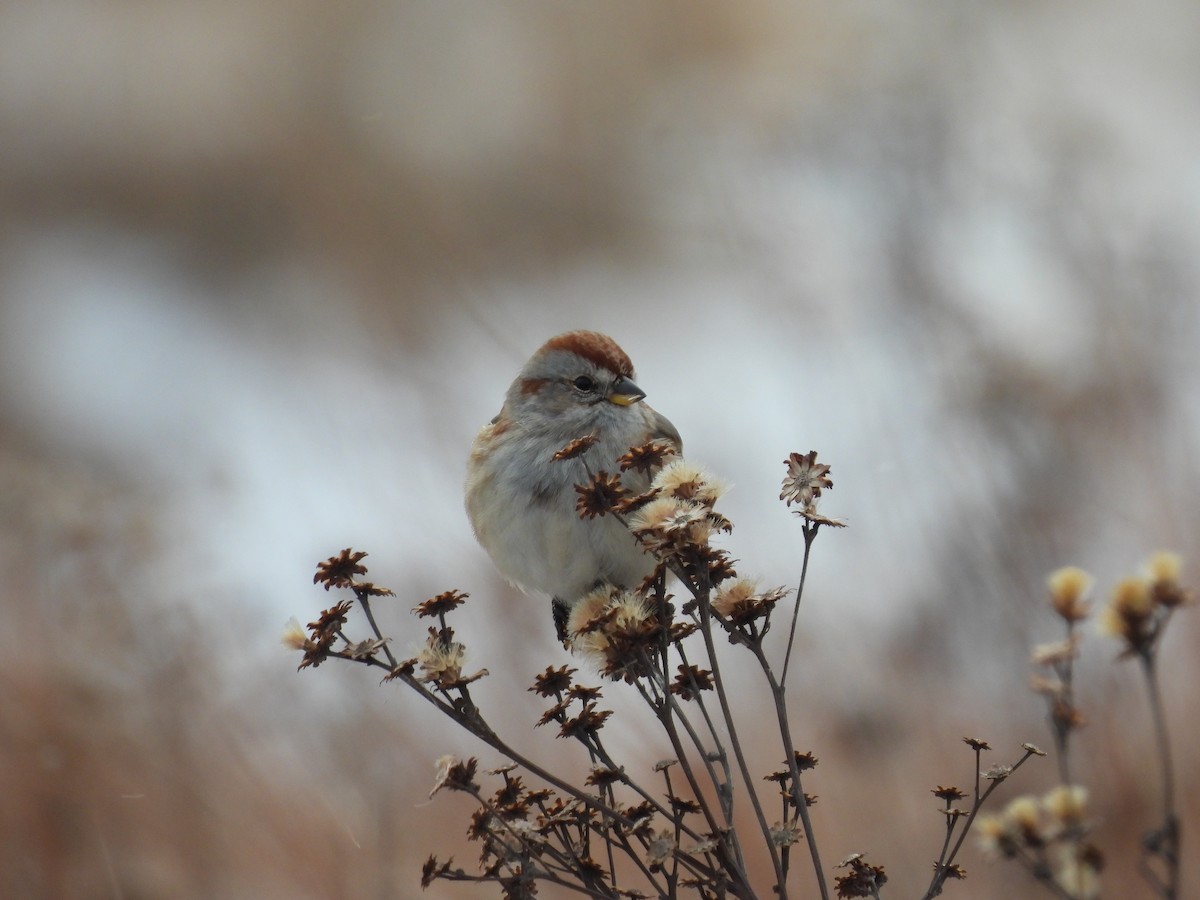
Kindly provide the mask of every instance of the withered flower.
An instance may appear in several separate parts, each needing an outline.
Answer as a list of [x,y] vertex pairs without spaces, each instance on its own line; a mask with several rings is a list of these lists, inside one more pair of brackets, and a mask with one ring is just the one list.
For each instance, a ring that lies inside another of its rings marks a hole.
[[368,554],[364,552],[355,552],[350,548],[346,548],[338,555],[318,564],[316,573],[313,580],[314,584],[323,584],[326,590],[351,586],[354,582],[354,575],[366,574],[367,567],[360,565],[360,561]]
[[622,483],[619,475],[610,476],[606,471],[602,470],[593,476],[589,484],[574,486],[577,493],[576,509],[580,518],[590,519],[603,516],[613,511],[615,506],[629,493]]
[[421,881],[421,888],[426,889],[435,880],[446,875],[450,870],[451,865],[453,861],[453,857],[440,864],[435,857],[431,855],[424,864],[422,868]]
[[696,801],[680,797],[670,797],[670,803],[673,809],[677,812],[685,814],[698,814],[702,811],[702,807]]
[[601,673],[607,676],[631,678],[641,674],[647,657],[657,651],[661,626],[651,602],[635,593],[602,586],[577,602],[568,619],[568,630],[572,650],[590,657],[601,666]]
[[669,457],[678,455],[675,447],[667,442],[663,441],[652,441],[644,445],[630,448],[628,452],[617,458],[621,471],[633,470],[649,476],[654,471],[661,468]]
[[719,844],[718,840],[714,836],[710,835],[685,851],[689,855],[696,856],[709,853],[716,849]]
[[602,694],[602,689],[598,686],[584,686],[576,684],[567,691],[570,698],[582,701],[592,701],[600,698]]
[[599,436],[594,433],[572,440],[553,454],[551,461],[562,461],[577,458],[599,442]]
[[1191,594],[1180,585],[1179,578],[1182,566],[1182,559],[1179,554],[1165,551],[1159,551],[1151,556],[1146,565],[1147,575],[1150,582],[1150,590],[1156,604],[1164,608],[1169,609],[1192,603]]
[[1102,853],[1091,844],[1083,843],[1077,845],[1068,844],[1060,848],[1059,857],[1059,866],[1055,873],[1055,880],[1062,889],[1078,900],[1093,900],[1100,895],[1102,885],[1100,875],[1104,862]]
[[430,627],[426,643],[416,659],[423,672],[422,681],[433,683],[444,690],[462,687],[487,675],[487,670],[483,669],[470,676],[463,675],[462,670],[466,650],[465,645],[453,640],[453,630],[448,628],[440,630]]
[[670,686],[670,691],[685,701],[692,700],[700,691],[709,691],[715,689],[711,671],[703,669],[694,665],[689,666],[680,664],[678,668],[678,674]]
[[577,716],[562,723],[560,730],[559,737],[583,737],[593,735],[602,728],[606,721],[612,714],[610,710],[597,710],[594,703],[586,703]]
[[431,799],[441,789],[464,791],[470,793],[477,793],[479,788],[474,780],[479,762],[474,756],[464,762],[451,755],[446,755],[437,760],[434,786],[429,795]]
[[944,787],[939,785],[937,788],[931,791],[936,796],[946,801],[948,804],[965,798],[966,794],[955,786]]
[[846,527],[846,523],[842,520],[830,518],[818,512],[815,502],[807,505],[801,509],[793,511],[794,515],[798,516],[815,525],[823,525],[835,528],[842,528]]
[[666,829],[653,835],[646,850],[646,861],[651,872],[660,871],[662,867],[674,853],[676,848],[672,833]]
[[811,751],[806,752],[794,751],[794,757],[798,771],[802,772],[814,769],[818,766],[819,761]]
[[823,489],[831,488],[834,484],[827,476],[830,471],[830,466],[816,462],[817,450],[804,455],[794,452],[784,461],[787,471],[780,497],[789,506],[794,502],[806,508],[820,495]]
[[346,648],[345,652],[352,660],[362,660],[371,658],[391,640],[390,638],[384,638],[382,639],[365,639],[359,642],[352,644]]
[[625,497],[616,503],[612,511],[621,515],[628,515],[636,512],[651,501],[658,497],[660,492],[652,488],[642,493]]
[[527,812],[527,807],[522,802],[523,792],[523,783],[520,777],[506,777],[504,785],[497,790],[493,798],[493,805],[503,813],[506,818],[515,815],[524,816]]
[[593,768],[588,776],[585,780],[585,784],[592,786],[607,786],[621,781],[624,777],[624,769],[615,769],[604,766],[598,766]]
[[390,589],[376,585],[370,582],[360,582],[353,585],[353,589],[356,595],[360,597],[395,597],[395,592]]
[[296,651],[309,649],[312,645],[307,632],[303,629],[297,619],[293,616],[287,621],[281,641],[288,648]]
[[353,601],[344,600],[325,610],[317,620],[308,624],[311,634],[311,641],[305,647],[305,654],[299,668],[311,666],[315,668],[328,657],[335,641],[346,622],[348,613],[353,606]]
[[975,738],[965,737],[962,740],[970,746],[975,751],[991,750],[991,748],[987,741]]
[[449,612],[462,605],[469,596],[469,594],[452,589],[444,592],[419,604],[411,610],[419,617],[436,617]]
[[1088,797],[1087,789],[1083,786],[1060,784],[1048,791],[1042,799],[1042,806],[1051,819],[1068,828],[1080,825],[1083,821],[1086,813]]
[[589,857],[583,857],[576,860],[579,872],[586,878],[596,880],[605,878],[607,873],[601,865]]
[[711,605],[714,612],[734,625],[743,625],[770,614],[776,604],[789,593],[789,589],[781,586],[759,593],[757,579],[741,578],[721,587],[712,601]]
[[551,722],[561,722],[565,719],[566,713],[570,706],[571,701],[567,699],[558,702],[546,710],[535,724],[536,728]]
[[1048,577],[1047,582],[1050,592],[1051,603],[1057,614],[1067,622],[1076,622],[1085,619],[1090,611],[1090,603],[1086,598],[1094,581],[1089,574],[1078,567],[1069,566],[1057,570]]
[[571,676],[578,670],[565,665],[558,668],[549,667],[542,673],[535,677],[534,685],[527,690],[546,698],[559,695],[571,686]]
[[663,555],[670,555],[688,546],[697,547],[706,545],[712,528],[708,509],[702,504],[670,497],[660,497],[651,501],[630,518],[629,527],[634,534],[641,538],[648,548]]
[[653,479],[652,486],[667,496],[699,503],[711,508],[715,503],[728,489],[728,485],[702,467],[687,460],[679,459],[664,466]]
[[795,844],[804,836],[798,821],[785,823],[778,822],[771,826],[769,830],[772,843],[779,847],[785,847]]
[[1139,578],[1126,578],[1119,582],[1114,588],[1108,603],[1101,612],[1097,624],[1101,632],[1124,641],[1129,653],[1147,654],[1151,650],[1158,632],[1155,601],[1148,582]]
[[946,866],[939,867],[939,863],[935,862],[933,864],[935,871],[945,871],[947,878],[958,880],[966,880],[967,874],[964,868],[957,864],[953,864]]
[[410,676],[414,673],[416,666],[419,662],[418,658],[414,657],[399,662],[383,679],[381,683],[385,683],[406,676]]
[[730,556],[728,552],[720,548],[706,547],[700,551],[702,565],[707,564],[709,571],[709,581],[713,586],[717,586],[727,580],[738,576],[733,566],[734,561]]
[[877,896],[879,887],[888,881],[884,868],[880,866],[872,866],[868,864],[862,854],[854,854],[846,859],[836,868],[848,868],[852,871],[844,876],[840,876],[835,879],[835,889],[839,898],[867,897]]

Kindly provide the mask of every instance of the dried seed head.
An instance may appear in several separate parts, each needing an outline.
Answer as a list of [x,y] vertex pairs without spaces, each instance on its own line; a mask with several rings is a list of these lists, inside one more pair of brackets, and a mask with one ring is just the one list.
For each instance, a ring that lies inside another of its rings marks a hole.
[[287,621],[281,640],[284,645],[293,650],[306,650],[311,646],[311,642],[306,631],[294,616]]
[[1088,615],[1091,605],[1086,599],[1093,582],[1092,577],[1082,569],[1071,566],[1058,569],[1048,577],[1047,582],[1050,592],[1051,603],[1058,615],[1068,622],[1080,621]]
[[728,490],[728,485],[700,466],[680,458],[668,464],[660,470],[653,480],[652,486],[660,490],[664,495],[700,503],[710,507]]
[[1042,801],[1043,808],[1049,816],[1063,826],[1070,827],[1080,825],[1085,817],[1088,797],[1087,788],[1077,785],[1058,785],[1045,794]]

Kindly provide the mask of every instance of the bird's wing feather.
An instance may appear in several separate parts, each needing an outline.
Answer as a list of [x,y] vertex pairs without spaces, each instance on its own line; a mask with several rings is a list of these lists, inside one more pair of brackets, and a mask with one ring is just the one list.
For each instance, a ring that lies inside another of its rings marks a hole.
[[654,409],[649,436],[650,440],[660,440],[665,441],[672,445],[681,457],[683,454],[682,440],[677,430],[667,418]]

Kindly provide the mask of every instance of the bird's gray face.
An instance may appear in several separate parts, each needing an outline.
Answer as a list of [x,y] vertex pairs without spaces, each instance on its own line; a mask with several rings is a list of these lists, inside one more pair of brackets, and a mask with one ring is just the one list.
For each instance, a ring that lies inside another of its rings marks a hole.
[[644,398],[645,394],[631,379],[573,353],[555,350],[549,352],[535,354],[509,389],[507,401],[511,409],[527,421],[539,419],[549,422],[562,419],[565,431],[587,421],[618,421],[630,412],[628,408]]

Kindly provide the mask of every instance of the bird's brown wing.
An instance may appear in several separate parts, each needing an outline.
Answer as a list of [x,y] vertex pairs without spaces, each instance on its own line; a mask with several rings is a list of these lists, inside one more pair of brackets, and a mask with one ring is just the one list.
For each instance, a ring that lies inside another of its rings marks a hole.
[[657,440],[664,441],[672,445],[679,456],[683,456],[682,447],[682,440],[677,430],[668,419],[656,410],[652,410],[653,415],[649,437],[650,441]]

